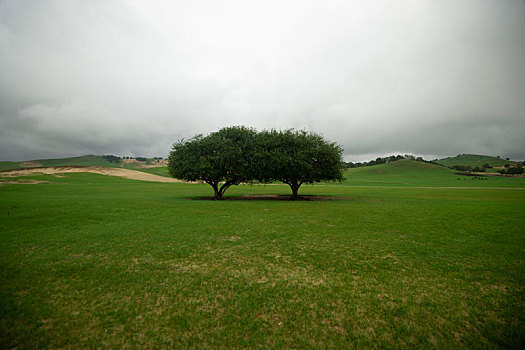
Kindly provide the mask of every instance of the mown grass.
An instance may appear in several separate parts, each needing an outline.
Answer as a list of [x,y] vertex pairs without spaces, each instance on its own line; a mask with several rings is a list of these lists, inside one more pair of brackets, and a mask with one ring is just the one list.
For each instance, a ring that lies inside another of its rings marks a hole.
[[[1,346],[29,348],[204,347],[238,348],[243,347],[398,347],[502,347],[519,348],[524,346],[524,229],[525,189],[434,188],[339,185],[304,186],[302,194],[337,196],[347,198],[322,202],[255,201],[197,201],[188,199],[211,195],[208,185],[147,183],[92,174],[68,174],[64,177],[34,176],[49,184],[0,186],[0,312]],[[289,194],[287,185],[239,186],[227,191],[227,197],[248,194]]]

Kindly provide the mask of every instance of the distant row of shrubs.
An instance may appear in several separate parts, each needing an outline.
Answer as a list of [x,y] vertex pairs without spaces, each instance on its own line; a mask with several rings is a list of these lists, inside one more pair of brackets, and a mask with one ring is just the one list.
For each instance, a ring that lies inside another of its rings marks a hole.
[[452,169],[454,169],[459,171],[472,172],[486,172],[486,169],[493,168],[487,162],[480,167],[476,167],[461,165],[454,165],[449,167]]
[[433,161],[429,161],[425,160],[421,157],[416,157],[413,155],[406,154],[404,155],[393,155],[386,157],[379,157],[373,160],[366,162],[355,162],[357,163],[349,162],[343,162],[346,169],[347,168],[354,168],[370,166],[384,164],[404,159],[408,159],[427,163],[438,164]]
[[[132,157],[126,156],[122,157],[111,155],[103,155],[102,157],[108,161],[108,162],[117,164],[121,162],[122,159],[134,159],[138,161],[148,162],[148,158],[144,157]],[[164,158],[160,157],[153,157],[153,160],[161,160]]]
[[[486,169],[494,168],[487,163],[486,163],[480,167],[475,167],[460,165],[451,166],[450,168],[460,171],[467,172],[473,172],[477,173],[482,172],[486,172]],[[517,166],[513,167],[511,167],[508,163],[504,165],[505,169],[500,169],[496,170],[498,173],[503,174],[507,174],[511,175],[518,174],[523,174],[523,168],[522,164],[518,164]]]
[[523,174],[523,168],[521,164],[517,165],[519,166],[513,167],[506,167],[506,169],[501,169],[497,170],[500,174],[505,175],[510,175]]
[[116,164],[120,163],[120,157],[112,155],[103,155],[103,158],[109,162],[112,163],[116,163]]

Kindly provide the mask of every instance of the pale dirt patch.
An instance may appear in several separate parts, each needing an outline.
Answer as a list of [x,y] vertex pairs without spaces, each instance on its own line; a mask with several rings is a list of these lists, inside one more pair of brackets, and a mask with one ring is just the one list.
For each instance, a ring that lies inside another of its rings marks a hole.
[[151,164],[147,164],[146,162],[137,160],[135,159],[121,159],[120,161],[122,164],[131,165],[136,168],[152,168],[165,166],[169,165],[167,160],[155,160],[151,161],[150,160]]
[[53,175],[67,173],[75,173],[82,172],[93,173],[111,176],[117,176],[129,179],[135,180],[170,183],[185,182],[180,180],[147,173],[130,169],[116,168],[94,167],[68,166],[64,166],[62,167],[46,167],[26,169],[9,170],[0,172],[0,176],[5,177],[9,177],[26,176],[34,174],[38,174]]
[[19,164],[20,166],[24,168],[37,167],[42,167],[43,165],[41,163],[28,161],[29,162],[23,162]]
[[46,181],[41,181],[30,179],[19,179],[15,180],[11,180],[3,181],[5,180],[0,180],[0,186],[10,184],[38,184],[49,183]]
[[130,164],[134,163],[143,164],[144,162],[136,160],[137,159],[120,159],[120,162],[126,164]]

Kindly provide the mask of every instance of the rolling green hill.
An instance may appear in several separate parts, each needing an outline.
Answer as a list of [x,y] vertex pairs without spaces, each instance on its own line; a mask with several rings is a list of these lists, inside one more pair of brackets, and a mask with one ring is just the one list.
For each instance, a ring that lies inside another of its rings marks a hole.
[[146,163],[133,160],[123,160],[119,163],[111,162],[102,156],[96,155],[84,155],[86,156],[53,159],[40,159],[20,162],[4,161],[0,161],[0,170],[7,170],[23,168],[38,167],[68,166],[89,166],[112,167],[119,167],[139,170]]
[[462,154],[457,156],[444,158],[437,161],[436,162],[442,165],[449,167],[457,165],[469,166],[474,167],[480,167],[484,164],[488,164],[492,167],[501,167],[507,164],[513,165],[518,163],[517,162],[506,160],[491,156],[470,154]]
[[6,161],[0,162],[0,170],[5,170],[22,168],[33,167],[40,167],[63,166],[91,166],[114,167],[118,167],[121,165],[114,163],[110,162],[101,156],[95,155],[84,155],[86,156],[64,158],[52,159],[42,159],[20,162],[8,162]]
[[393,162],[372,166],[348,169],[345,174],[346,180],[342,183],[345,185],[364,186],[421,186],[436,187],[477,186],[490,187],[494,186],[523,187],[524,185],[522,179],[516,178],[494,176],[481,178],[457,175],[455,170],[443,166],[410,160],[400,160]]
[[0,161],[0,171],[5,170],[17,169],[20,168],[19,163],[20,162],[6,161]]

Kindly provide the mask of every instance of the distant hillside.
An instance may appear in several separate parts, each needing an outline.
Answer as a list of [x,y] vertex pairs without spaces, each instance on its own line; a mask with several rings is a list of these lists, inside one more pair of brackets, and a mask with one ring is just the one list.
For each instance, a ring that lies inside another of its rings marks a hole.
[[[21,169],[19,168],[41,167],[64,166],[90,166],[113,167],[120,167],[133,169],[137,168],[141,168],[147,165],[155,165],[159,161],[151,159],[147,159],[146,161],[141,161],[134,159],[122,159],[118,160],[113,156],[86,155],[86,156],[64,158],[52,159],[42,159],[20,162],[0,161],[0,170]],[[162,166],[166,164],[158,164],[158,166]]]
[[42,159],[20,162],[0,162],[0,170],[17,169],[21,168],[38,167],[65,166],[69,165],[73,166],[92,166],[115,167],[119,167],[119,164],[113,162],[109,162],[108,160],[101,156],[93,155],[86,155],[86,156],[63,158],[53,159]]
[[462,154],[455,157],[451,157],[445,158],[435,161],[435,162],[448,167],[462,165],[462,166],[481,167],[485,164],[488,164],[492,167],[501,167],[507,164],[514,165],[518,163],[508,160],[502,159],[495,157],[483,155],[466,154]]
[[523,187],[522,179],[514,178],[507,178],[499,176],[485,177],[478,177],[464,176],[456,174],[457,170],[450,169],[444,166],[405,159],[378,165],[348,169],[345,173],[345,178],[344,185],[368,186],[420,186],[429,187],[484,186],[498,186]]

